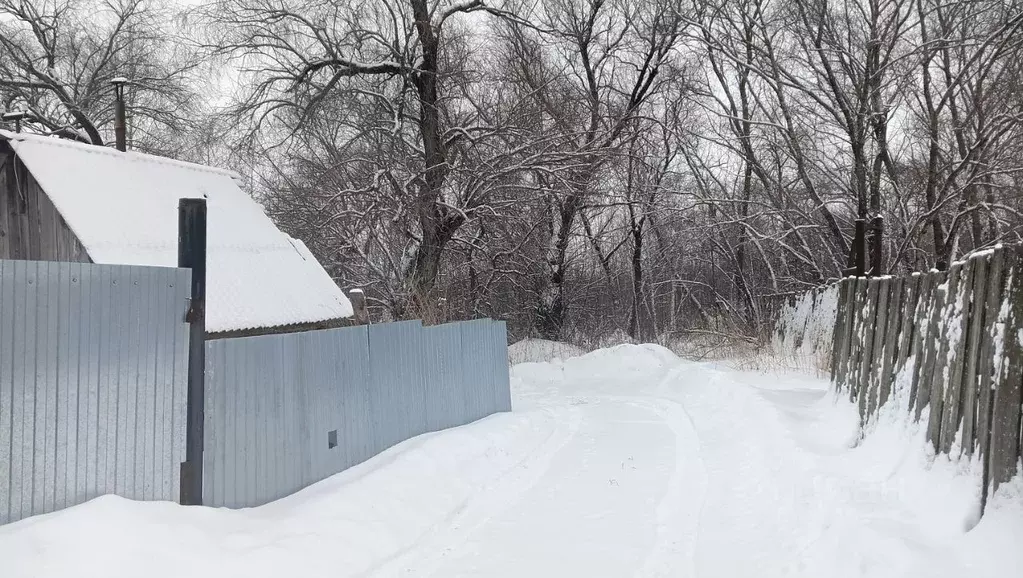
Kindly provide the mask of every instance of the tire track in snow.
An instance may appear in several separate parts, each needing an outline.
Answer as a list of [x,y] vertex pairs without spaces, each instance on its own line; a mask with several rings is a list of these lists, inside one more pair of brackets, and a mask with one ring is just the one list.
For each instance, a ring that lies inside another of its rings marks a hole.
[[444,562],[447,554],[466,542],[471,535],[491,519],[511,507],[520,496],[535,486],[549,469],[555,455],[577,435],[583,420],[581,411],[577,407],[568,406],[548,409],[554,414],[553,421],[557,426],[547,439],[534,451],[527,452],[524,458],[508,469],[496,475],[492,484],[478,486],[451,515],[440,521],[417,541],[359,575],[362,576],[383,577],[390,576],[433,576]]
[[[706,501],[708,481],[702,446],[691,415],[680,401],[659,396],[642,394],[635,396],[599,396],[604,400],[620,402],[650,411],[658,416],[671,431],[675,440],[675,457],[673,471],[667,483],[667,490],[658,503],[656,510],[657,527],[655,543],[640,568],[632,576],[643,577],[676,576],[684,566],[688,568],[687,576],[694,578],[698,576],[696,557],[701,519]],[[661,390],[668,384],[678,379],[685,368],[675,367],[667,372],[654,389]]]

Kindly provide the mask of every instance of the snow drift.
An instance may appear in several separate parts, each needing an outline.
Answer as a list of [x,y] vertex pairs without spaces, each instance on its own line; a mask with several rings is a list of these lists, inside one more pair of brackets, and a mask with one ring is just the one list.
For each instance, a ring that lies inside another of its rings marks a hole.
[[523,363],[512,368],[515,412],[405,442],[368,462],[268,506],[236,511],[182,507],[166,503],[137,503],[111,497],[0,528],[0,553],[4,577],[267,576],[508,576],[897,577],[1023,576],[1023,485],[1017,480],[1002,487],[975,527],[978,489],[975,464],[928,454],[919,424],[910,422],[895,398],[860,437],[857,408],[829,392],[826,382],[796,375],[744,373],[681,360],[661,347],[625,345],[550,363]]

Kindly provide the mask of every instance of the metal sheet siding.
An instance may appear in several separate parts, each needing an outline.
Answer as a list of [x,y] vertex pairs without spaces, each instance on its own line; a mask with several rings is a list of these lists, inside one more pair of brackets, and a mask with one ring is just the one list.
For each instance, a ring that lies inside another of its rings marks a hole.
[[183,460],[187,331],[183,318],[189,292],[189,271],[180,269],[23,261],[0,261],[0,524],[74,505],[108,492],[135,499],[177,500],[178,464]]
[[[204,503],[212,506],[243,507],[260,505],[287,495],[359,463],[396,444],[426,432],[465,424],[498,411],[510,410],[505,324],[483,320],[424,328],[419,321],[413,321],[277,335],[223,339],[207,342]],[[330,432],[336,432],[336,447],[329,447]]]

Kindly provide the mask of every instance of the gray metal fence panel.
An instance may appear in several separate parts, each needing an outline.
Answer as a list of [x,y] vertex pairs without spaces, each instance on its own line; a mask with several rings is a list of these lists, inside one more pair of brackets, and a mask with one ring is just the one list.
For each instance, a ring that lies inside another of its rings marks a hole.
[[364,461],[375,455],[375,442],[373,437],[372,390],[368,327],[362,326],[335,331],[337,352],[335,354],[342,364],[342,372],[340,380],[342,412],[338,443],[344,448],[345,456],[342,467],[346,468]]
[[426,383],[426,397],[427,427],[430,432],[464,424],[466,416],[466,386],[461,365],[462,333],[460,324],[453,323],[427,327],[424,338],[425,372],[429,378]]
[[426,432],[465,424],[490,414],[510,410],[505,324],[482,320],[424,328],[416,321],[277,335],[216,340],[207,343],[204,503],[211,506],[245,507],[266,503],[355,465],[398,443]]
[[269,502],[372,456],[373,446],[366,433],[368,421],[368,350],[365,327],[217,340],[207,342],[205,447],[204,452],[204,504],[240,508]]
[[422,367],[422,327],[419,321],[408,321],[369,326],[369,340],[371,371],[371,407],[374,418],[374,436],[376,453],[426,431],[425,406],[425,373]]
[[491,412],[506,412],[511,411],[510,375],[507,367],[508,353],[508,343],[506,321],[494,321],[490,329],[490,343],[493,348],[490,369],[494,373],[492,379],[494,400]]
[[502,366],[506,372],[507,360],[505,356],[503,363],[495,358],[491,334],[496,328],[492,320],[480,319],[461,323],[462,335],[462,352],[463,374],[467,380],[466,384],[467,414],[468,421],[474,421],[495,412],[494,401],[495,375]]
[[0,261],[0,524],[74,505],[108,492],[135,499],[178,499],[178,467],[184,456],[186,394],[187,328],[184,319],[189,291],[190,272],[182,269],[23,261]]

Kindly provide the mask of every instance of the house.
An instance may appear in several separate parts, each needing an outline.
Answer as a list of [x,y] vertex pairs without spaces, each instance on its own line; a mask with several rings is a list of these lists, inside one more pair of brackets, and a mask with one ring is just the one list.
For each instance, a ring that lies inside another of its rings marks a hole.
[[174,267],[177,263],[177,209],[179,198],[207,198],[207,281],[206,322],[209,337],[268,334],[344,325],[353,313],[349,300],[302,243],[279,230],[256,202],[239,187],[239,176],[233,172],[132,152],[124,152],[52,137],[0,131],[0,259],[45,260]]

